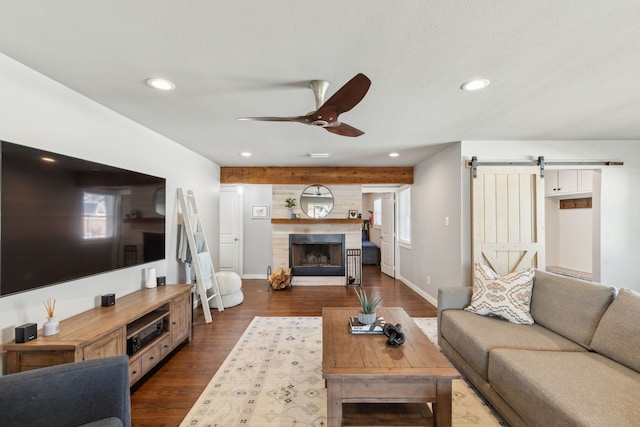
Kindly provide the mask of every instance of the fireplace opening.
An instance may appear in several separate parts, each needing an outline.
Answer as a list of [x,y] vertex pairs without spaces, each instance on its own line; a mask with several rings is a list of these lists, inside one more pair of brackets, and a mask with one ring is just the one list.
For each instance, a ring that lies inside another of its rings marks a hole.
[[289,261],[292,271],[292,275],[305,276],[345,276],[345,238],[344,234],[289,234]]

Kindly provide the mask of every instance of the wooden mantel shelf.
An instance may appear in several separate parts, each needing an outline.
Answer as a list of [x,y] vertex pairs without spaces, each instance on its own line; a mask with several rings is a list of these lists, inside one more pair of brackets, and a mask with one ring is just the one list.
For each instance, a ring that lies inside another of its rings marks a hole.
[[272,218],[271,221],[272,224],[334,224],[338,223],[343,224],[362,224],[364,220],[357,218],[325,218],[321,219],[305,218],[292,219],[288,218]]

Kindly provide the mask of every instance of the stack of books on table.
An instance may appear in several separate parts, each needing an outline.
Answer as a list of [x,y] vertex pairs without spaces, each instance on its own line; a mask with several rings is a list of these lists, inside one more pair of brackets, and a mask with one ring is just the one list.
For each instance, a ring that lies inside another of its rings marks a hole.
[[376,321],[372,324],[364,324],[359,321],[357,317],[350,317],[348,322],[349,330],[351,334],[382,334],[384,333],[383,329],[386,322],[383,317],[378,317]]

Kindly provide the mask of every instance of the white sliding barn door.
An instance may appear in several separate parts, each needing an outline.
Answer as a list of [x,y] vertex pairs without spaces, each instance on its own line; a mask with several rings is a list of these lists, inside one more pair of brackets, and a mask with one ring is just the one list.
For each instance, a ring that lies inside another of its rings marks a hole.
[[536,166],[477,166],[477,177],[473,178],[472,168],[472,202],[473,262],[487,265],[502,276],[514,271],[534,266],[540,269],[545,268],[544,241],[544,184],[540,176],[540,168]]

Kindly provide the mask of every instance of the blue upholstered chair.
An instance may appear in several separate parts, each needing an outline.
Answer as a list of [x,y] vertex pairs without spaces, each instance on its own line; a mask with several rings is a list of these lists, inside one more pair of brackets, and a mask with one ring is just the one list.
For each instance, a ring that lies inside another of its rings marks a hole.
[[0,376],[0,423],[3,427],[26,426],[66,427],[77,426],[106,427],[131,427],[131,420],[128,357],[123,355],[99,359],[59,365],[18,373]]

